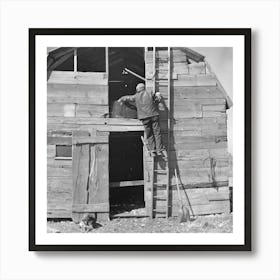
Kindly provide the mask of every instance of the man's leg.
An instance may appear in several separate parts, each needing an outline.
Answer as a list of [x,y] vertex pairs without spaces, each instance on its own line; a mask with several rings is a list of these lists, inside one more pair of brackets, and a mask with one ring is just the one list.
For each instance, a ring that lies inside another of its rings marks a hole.
[[151,118],[147,118],[147,119],[142,120],[144,126],[146,139],[147,139],[147,147],[150,152],[154,152],[156,148],[155,143],[154,137],[153,133],[152,122]]
[[159,117],[157,116],[156,116],[152,118],[152,127],[155,140],[155,144],[157,153],[159,154],[163,153],[163,156],[166,157],[167,157],[167,154],[165,149],[162,143],[162,139],[160,127],[159,121]]

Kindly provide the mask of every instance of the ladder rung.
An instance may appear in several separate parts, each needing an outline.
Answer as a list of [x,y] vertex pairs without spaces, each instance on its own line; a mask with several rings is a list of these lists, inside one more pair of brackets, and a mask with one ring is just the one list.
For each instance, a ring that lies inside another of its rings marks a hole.
[[155,187],[156,186],[159,186],[166,187],[166,184],[162,183],[160,183],[154,182]]
[[153,208],[153,212],[158,213],[166,214],[165,213],[167,212],[162,210],[162,211],[160,210],[154,209]]
[[166,200],[168,198],[161,196],[155,196],[153,197],[159,200]]
[[166,213],[162,214],[164,213],[156,213],[155,216],[157,218],[167,218]]
[[154,172],[162,174],[167,174],[168,171],[166,170],[154,170]]

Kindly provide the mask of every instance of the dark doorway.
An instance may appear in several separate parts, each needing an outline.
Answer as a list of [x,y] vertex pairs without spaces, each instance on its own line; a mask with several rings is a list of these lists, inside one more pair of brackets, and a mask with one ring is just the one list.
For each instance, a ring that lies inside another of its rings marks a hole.
[[110,199],[110,207],[112,215],[139,208],[145,208],[144,197],[143,174],[143,145],[141,139],[143,132],[111,132],[109,139],[109,169],[110,191],[109,195]]

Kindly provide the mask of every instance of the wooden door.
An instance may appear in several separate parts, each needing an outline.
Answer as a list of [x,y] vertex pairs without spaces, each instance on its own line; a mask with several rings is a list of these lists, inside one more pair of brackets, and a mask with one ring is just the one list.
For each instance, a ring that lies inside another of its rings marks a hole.
[[105,133],[101,136],[92,136],[87,132],[77,131],[73,133],[72,143],[73,145],[73,195],[72,216],[73,222],[79,222],[85,214],[91,214],[96,215],[97,221],[109,220],[109,135]]

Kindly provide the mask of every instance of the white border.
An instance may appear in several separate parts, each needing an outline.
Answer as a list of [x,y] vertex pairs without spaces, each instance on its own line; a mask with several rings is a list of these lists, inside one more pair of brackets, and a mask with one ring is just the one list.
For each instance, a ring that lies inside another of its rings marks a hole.
[[[213,244],[244,244],[244,209],[243,205],[244,199],[244,36],[202,36],[36,36],[36,245],[51,244],[82,244],[89,245],[104,244],[108,245],[115,244],[165,244],[182,244],[186,245],[193,244],[206,245]],[[150,234],[130,233],[121,234],[103,233],[82,235],[81,239],[81,233],[72,233],[48,234],[46,226],[47,188],[47,148],[47,137],[46,139],[47,125],[46,119],[47,114],[46,69],[46,47],[67,46],[150,46],[165,46],[172,41],[172,46],[181,47],[187,46],[190,47],[233,47],[233,109],[234,113],[233,126],[233,160],[239,164],[233,164],[234,184],[234,198],[233,233],[182,233],[178,234],[168,233],[163,234],[157,233]]]

